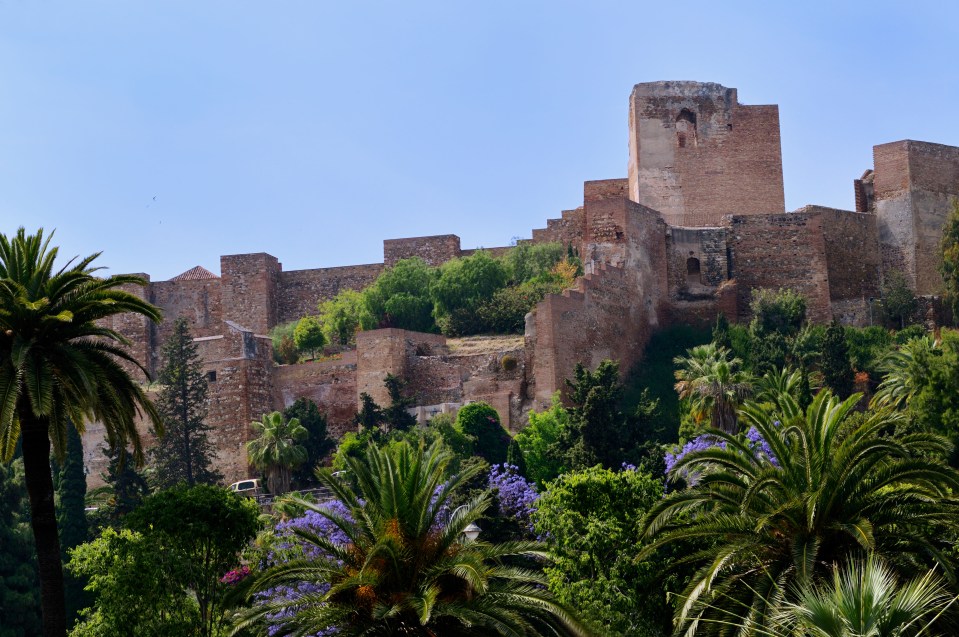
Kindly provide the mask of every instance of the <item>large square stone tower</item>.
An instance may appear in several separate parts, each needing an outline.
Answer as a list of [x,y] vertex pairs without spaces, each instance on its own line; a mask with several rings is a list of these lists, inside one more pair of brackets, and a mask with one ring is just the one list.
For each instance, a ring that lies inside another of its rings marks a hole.
[[647,207],[659,211],[670,225],[691,227],[720,226],[724,215],[784,213],[785,209],[778,105],[748,106],[737,103],[737,90],[714,83],[671,81],[643,83],[634,86],[629,103],[629,153],[628,174],[630,199]]

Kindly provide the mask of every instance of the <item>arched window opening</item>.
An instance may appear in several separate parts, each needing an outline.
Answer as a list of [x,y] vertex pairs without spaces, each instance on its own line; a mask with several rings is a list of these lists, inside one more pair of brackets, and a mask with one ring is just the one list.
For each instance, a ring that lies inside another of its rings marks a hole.
[[687,284],[700,285],[701,283],[701,268],[699,259],[694,257],[687,258],[686,265],[687,269],[686,278]]
[[677,143],[678,147],[683,148],[689,145],[696,146],[696,133],[697,129],[696,116],[691,110],[683,108],[680,112],[676,119],[675,126],[677,134]]

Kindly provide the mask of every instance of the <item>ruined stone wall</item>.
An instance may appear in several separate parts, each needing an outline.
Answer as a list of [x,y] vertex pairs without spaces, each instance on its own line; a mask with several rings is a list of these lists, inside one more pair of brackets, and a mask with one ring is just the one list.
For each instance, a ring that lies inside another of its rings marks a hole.
[[[419,354],[414,351],[409,351],[405,379],[408,383],[406,391],[420,405],[433,405],[482,401],[490,404],[498,412],[503,428],[517,430],[526,424],[521,417],[521,404],[523,396],[523,365],[524,353],[522,349],[506,349],[501,351],[462,355],[445,353],[441,351]],[[517,366],[511,370],[504,369],[501,362],[506,355],[517,361]]]
[[876,215],[859,213],[818,206],[807,206],[796,212],[817,212],[822,218],[830,296],[831,302],[876,297],[880,294],[881,259],[879,246]]
[[175,319],[182,317],[187,319],[191,335],[195,337],[211,336],[222,332],[222,321],[220,279],[204,279],[200,280],[164,281],[152,283],[150,287],[151,301],[163,310],[164,321],[155,328],[155,341],[160,347],[171,336]]
[[224,320],[230,320],[258,334],[265,335],[277,322],[277,290],[281,266],[276,258],[266,253],[221,256],[221,313]]
[[388,373],[405,378],[411,351],[420,355],[427,355],[445,346],[446,340],[443,335],[421,333],[394,328],[377,329],[357,333],[356,353],[357,357],[357,402],[361,393],[368,393],[378,405],[389,405],[389,397],[383,383]]
[[635,86],[630,97],[629,118],[629,197],[634,201],[661,212],[668,224],[678,226],[719,226],[724,215],[777,213],[785,211],[778,106],[745,106],[737,103],[737,90],[710,83],[688,82],[652,82]]
[[320,302],[331,299],[343,289],[361,290],[374,282],[384,268],[383,264],[362,265],[279,272],[279,290],[277,296],[277,322],[281,324],[296,320],[304,316],[317,314],[317,307]]
[[527,342],[531,345],[532,361],[528,382],[534,401],[533,409],[543,409],[549,406],[552,394],[559,390],[565,390],[565,379],[570,378],[577,363],[582,363],[592,369],[604,360],[610,358],[619,360],[626,370],[638,359],[637,352],[641,352],[650,333],[642,328],[641,312],[635,312],[632,298],[635,288],[632,279],[623,268],[601,267],[594,273],[581,278],[577,289],[567,290],[559,295],[550,295],[537,305],[527,326]]
[[741,321],[749,320],[749,306],[752,290],[758,288],[790,288],[804,295],[807,302],[807,316],[812,322],[827,323],[831,318],[827,262],[823,232],[823,216],[817,212],[797,214],[732,216],[730,220],[729,238],[731,273],[736,282],[739,294],[738,305]]
[[338,438],[348,431],[354,430],[353,419],[356,413],[357,394],[356,379],[356,351],[346,351],[339,360],[311,362],[275,367],[273,373],[273,402],[275,409],[280,410],[292,405],[298,398],[306,398],[315,402],[327,419],[328,431],[331,437]]
[[384,264],[388,267],[392,266],[399,260],[414,257],[418,257],[424,260],[427,264],[436,266],[460,255],[461,250],[460,239],[457,235],[437,235],[433,236],[384,240]]
[[576,250],[581,252],[585,231],[585,210],[582,206],[573,210],[563,210],[559,219],[548,219],[546,228],[532,230],[532,242],[537,243],[560,243],[564,245],[572,245]]
[[694,300],[703,296],[711,296],[717,287],[728,278],[727,245],[726,228],[698,228],[668,227],[666,241],[668,262],[666,263],[670,298],[689,300]]

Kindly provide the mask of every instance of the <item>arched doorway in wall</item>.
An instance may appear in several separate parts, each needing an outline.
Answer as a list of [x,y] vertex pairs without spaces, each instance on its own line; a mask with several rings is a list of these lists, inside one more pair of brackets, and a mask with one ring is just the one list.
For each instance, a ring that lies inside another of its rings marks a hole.
[[686,261],[686,279],[687,285],[702,285],[701,268],[700,260],[695,257],[689,257]]
[[676,119],[675,126],[677,138],[677,146],[681,148],[697,146],[697,125],[696,114],[685,108],[681,110]]

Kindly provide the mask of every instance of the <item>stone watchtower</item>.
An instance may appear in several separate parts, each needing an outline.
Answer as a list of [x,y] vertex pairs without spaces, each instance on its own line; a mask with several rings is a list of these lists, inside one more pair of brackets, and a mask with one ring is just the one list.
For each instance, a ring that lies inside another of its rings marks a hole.
[[724,215],[741,215],[783,213],[785,209],[778,105],[748,106],[737,103],[737,90],[714,83],[671,81],[636,84],[631,94],[629,104],[629,140],[628,193],[631,200],[660,212],[669,225],[690,227],[719,226]]

